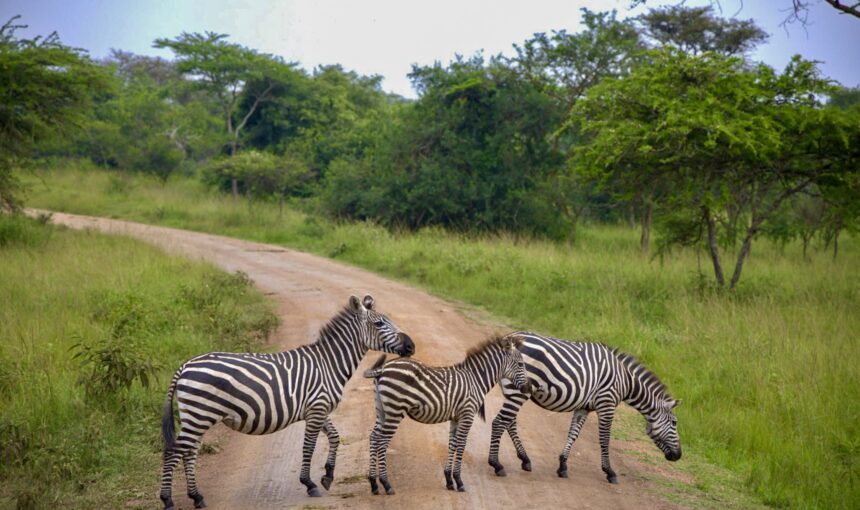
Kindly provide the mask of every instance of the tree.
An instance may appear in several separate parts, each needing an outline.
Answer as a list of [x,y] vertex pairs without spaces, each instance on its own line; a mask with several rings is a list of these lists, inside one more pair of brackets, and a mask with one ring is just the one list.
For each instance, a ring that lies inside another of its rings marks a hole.
[[[785,0],[786,7],[779,6],[774,3],[775,9],[779,9],[782,13],[788,11],[788,15],[783,23],[790,23],[799,22],[805,25],[808,21],[808,13],[811,4],[811,0]],[[841,13],[846,14],[860,18],[860,2],[854,0],[850,1],[838,0],[823,0],[829,5]],[[631,8],[641,5],[646,4],[648,0],[631,0],[630,4]],[[720,0],[711,0],[711,4],[720,5]]]
[[751,20],[726,19],[714,15],[712,6],[691,7],[681,4],[652,9],[638,18],[644,33],[660,46],[673,46],[686,53],[696,55],[710,50],[725,55],[740,55],[746,53],[767,40],[768,35]]
[[[169,48],[176,54],[178,71],[189,77],[197,87],[214,95],[221,107],[227,133],[230,155],[235,155],[239,149],[241,132],[250,118],[261,104],[270,99],[272,92],[278,83],[283,81],[294,65],[285,63],[281,58],[265,54],[225,40],[228,35],[209,32],[203,34],[184,32],[174,39],[159,38],[154,43],[155,48]],[[244,97],[251,98],[244,111],[239,111],[240,100]],[[234,197],[238,195],[237,179],[231,180]]]
[[270,197],[277,197],[282,215],[284,201],[288,196],[306,194],[306,186],[310,179],[310,174],[302,159],[288,156],[279,157],[271,153],[252,150],[248,150],[231,157],[216,159],[209,163],[205,170],[206,179],[213,185],[221,187],[235,179],[248,198],[264,199]]
[[30,39],[16,37],[16,31],[27,26],[16,23],[20,16],[15,16],[0,27],[0,127],[0,210],[14,211],[20,208],[19,186],[13,172],[14,168],[25,162],[40,144],[61,133],[71,131],[80,121],[90,103],[91,92],[105,86],[106,77],[83,51],[63,45],[56,33]]
[[728,287],[736,287],[752,242],[787,199],[818,183],[827,182],[854,167],[857,152],[849,145],[858,128],[846,117],[821,108],[815,97],[828,91],[828,83],[819,77],[815,65],[796,56],[780,76],[763,64],[751,71],[742,59],[709,53],[693,57],[670,47],[649,53],[645,63],[624,79],[607,80],[592,88],[573,110],[572,122],[578,122],[587,139],[570,160],[575,169],[633,192],[640,181],[662,182],[668,191],[661,199],[669,213],[663,221],[666,245],[698,245],[703,242],[712,260],[715,278],[719,286],[726,286],[720,254],[720,237],[729,234],[734,224],[725,221],[728,209],[736,209],[743,220],[735,223],[742,239]]
[[513,45],[518,55],[510,61],[522,75],[530,80],[543,92],[557,100],[564,109],[569,110],[586,90],[608,76],[621,76],[627,73],[635,61],[636,54],[643,49],[638,32],[630,21],[620,21],[616,19],[616,12],[594,12],[584,8],[581,11],[585,30],[572,34],[564,30],[553,31],[551,35],[539,33],[519,46]]

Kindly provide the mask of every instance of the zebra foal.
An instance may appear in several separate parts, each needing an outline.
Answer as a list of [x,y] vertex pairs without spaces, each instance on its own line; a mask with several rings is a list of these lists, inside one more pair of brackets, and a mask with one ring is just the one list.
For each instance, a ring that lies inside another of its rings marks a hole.
[[[239,432],[258,435],[276,432],[297,421],[306,421],[300,480],[312,497],[321,493],[310,477],[310,464],[319,432],[325,432],[330,444],[322,485],[328,490],[333,479],[339,436],[329,417],[342,398],[343,388],[369,349],[409,356],[414,353],[414,342],[386,316],[376,311],[374,299],[368,295],[361,301],[352,295],[346,307],[321,328],[316,342],[283,352],[270,354],[213,352],[196,357],[183,364],[173,377],[168,390],[162,421],[162,431],[165,442],[160,498],[167,510],[175,508],[171,495],[173,471],[181,459],[185,467],[188,497],[193,498],[195,509],[207,506],[196,484],[195,465],[202,435],[219,421]],[[177,400],[180,427],[178,437],[175,433],[173,398]]]
[[444,469],[447,489],[452,490],[465,491],[461,476],[462,459],[469,430],[477,413],[484,419],[484,397],[501,379],[506,379],[525,395],[530,389],[519,348],[520,339],[496,337],[469,351],[463,363],[448,367],[429,367],[417,360],[409,358],[396,359],[385,363],[385,355],[363,376],[375,379],[376,422],[370,437],[370,468],[368,477],[373,494],[378,494],[377,475],[387,494],[395,494],[389,482],[386,461],[387,449],[402,419],[407,416],[426,425],[450,421],[448,458]]
[[499,476],[505,476],[504,468],[498,459],[500,437],[505,430],[511,437],[524,470],[531,471],[531,463],[517,432],[516,416],[523,404],[529,398],[539,406],[550,411],[573,413],[567,441],[559,457],[558,476],[566,478],[568,474],[567,462],[572,446],[579,434],[588,414],[593,410],[598,413],[602,469],[610,483],[618,483],[617,476],[610,466],[609,457],[610,431],[616,408],[623,401],[640,412],[646,420],[646,432],[670,462],[681,458],[681,450],[677,429],[677,420],[673,410],[682,402],[672,398],[661,381],[632,356],[596,343],[572,342],[525,332],[516,332],[508,335],[522,340],[521,349],[529,379],[535,390],[528,395],[512,385],[503,385],[502,390],[505,400],[502,408],[493,422],[488,462]]

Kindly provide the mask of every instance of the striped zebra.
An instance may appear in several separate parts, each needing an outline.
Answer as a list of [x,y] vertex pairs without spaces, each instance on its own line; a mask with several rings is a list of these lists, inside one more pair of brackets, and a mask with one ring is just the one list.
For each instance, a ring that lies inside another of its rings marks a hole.
[[602,469],[610,483],[618,483],[617,476],[610,466],[609,457],[610,430],[616,408],[621,401],[626,402],[642,414],[646,422],[646,432],[670,462],[681,458],[681,450],[677,429],[677,421],[673,410],[682,401],[673,399],[657,376],[631,356],[600,344],[567,341],[525,332],[515,332],[509,336],[522,339],[521,350],[533,391],[530,396],[518,390],[518,385],[503,381],[502,389],[505,400],[502,408],[493,422],[488,462],[499,476],[505,476],[504,468],[498,459],[500,437],[506,429],[515,446],[523,470],[531,471],[531,463],[517,432],[516,416],[524,402],[529,398],[542,408],[558,412],[573,412],[567,441],[559,457],[558,477],[568,477],[567,462],[573,443],[577,438],[589,412],[594,411],[598,413]]
[[[203,434],[219,421],[239,432],[257,435],[273,433],[301,420],[306,422],[300,478],[310,496],[321,496],[320,491],[310,478],[310,464],[319,432],[324,431],[328,438],[330,447],[321,484],[328,490],[333,479],[339,436],[329,417],[342,398],[345,385],[369,349],[409,356],[414,353],[414,343],[390,319],[376,310],[373,298],[368,295],[362,301],[352,295],[346,307],[321,328],[316,342],[288,351],[271,354],[213,352],[196,357],[183,364],[173,377],[168,389],[162,424],[165,443],[160,497],[166,509],[175,508],[171,496],[173,471],[181,459],[185,464],[188,496],[193,499],[195,508],[205,508],[204,498],[198,490],[195,477],[195,463]],[[175,395],[181,428],[176,438],[172,402]]]
[[385,363],[385,355],[363,376],[375,379],[376,422],[370,437],[370,469],[368,477],[373,494],[379,494],[377,482],[377,463],[379,472],[379,480],[389,495],[395,493],[389,482],[386,461],[387,449],[402,419],[407,415],[418,422],[432,424],[449,421],[449,450],[444,472],[447,488],[454,491],[454,481],[458,491],[466,491],[461,478],[461,466],[468,433],[477,412],[484,420],[484,397],[502,378],[506,378],[523,394],[528,394],[530,389],[519,348],[520,341],[512,337],[498,337],[489,340],[468,352],[464,361],[451,367],[429,367],[415,359],[400,358]]

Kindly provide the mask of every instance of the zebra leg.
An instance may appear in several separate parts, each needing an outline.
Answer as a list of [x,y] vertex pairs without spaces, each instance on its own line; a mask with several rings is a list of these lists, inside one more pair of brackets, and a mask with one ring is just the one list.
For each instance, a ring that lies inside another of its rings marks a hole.
[[507,426],[507,431],[514,445],[517,452],[517,456],[521,461],[521,469],[528,472],[532,471],[532,464],[518,435],[516,416],[513,421]]
[[606,475],[609,483],[614,484],[618,483],[617,475],[611,468],[609,460],[609,446],[611,427],[615,411],[615,405],[598,409],[599,429],[599,438],[601,450],[601,463],[602,469]]
[[[162,479],[160,498],[164,504],[166,510],[171,510],[175,507],[172,498],[172,484],[173,472],[181,460],[185,461],[187,488],[187,493],[195,502],[195,508],[204,508],[205,504],[197,489],[194,471],[197,453],[202,436],[209,427],[199,429],[200,425],[190,429],[187,423],[181,426],[180,431],[172,447],[166,447],[164,453]],[[190,455],[193,459],[190,464],[186,460]],[[180,423],[183,417],[180,413]],[[191,471],[189,477],[189,466]]]
[[379,438],[378,458],[379,470],[379,481],[385,490],[387,495],[394,495],[395,492],[388,480],[387,461],[387,450],[403,416],[403,415],[390,415],[386,415],[386,420],[380,429]]
[[461,473],[462,461],[469,431],[471,427],[474,417],[474,416],[460,420],[456,433],[456,438],[457,448],[455,456],[455,462],[453,474],[453,478],[457,485],[457,491],[461,492],[465,492],[465,486],[461,478]]
[[374,427],[370,435],[370,465],[368,479],[371,486],[372,494],[377,495],[379,494],[379,490],[377,482],[377,466],[379,455],[379,451],[381,440],[381,426],[378,422]]
[[175,468],[182,458],[182,454],[178,452],[173,448],[165,448],[163,456],[162,483],[161,483],[160,498],[164,505],[165,510],[172,510],[175,508],[172,498],[172,491],[173,473]]
[[311,414],[306,417],[305,433],[303,447],[302,466],[300,474],[300,482],[306,486],[308,495],[314,497],[320,497],[321,493],[310,477],[310,466],[316,443],[319,433],[327,417],[325,414],[320,412]]
[[449,431],[448,454],[445,467],[443,472],[446,482],[446,489],[454,491],[455,487],[452,475],[456,452],[456,434],[458,423],[455,419],[449,422]]
[[573,443],[575,442],[588,415],[588,411],[582,410],[575,410],[572,416],[569,432],[566,443],[560,456],[559,457],[559,467],[557,471],[558,476],[564,478],[568,477],[567,459],[569,458],[570,453]]
[[328,438],[330,447],[328,457],[325,466],[325,475],[321,478],[321,483],[326,490],[328,491],[333,480],[333,475],[336,462],[337,450],[340,443],[340,437],[336,429],[329,418],[326,419],[323,425],[323,429]]
[[196,475],[196,462],[198,454],[198,450],[194,449],[183,454],[182,457],[185,469],[187,485],[187,491],[188,497],[194,500],[194,507],[199,509],[207,506],[202,495],[197,488]]
[[[497,476],[506,476],[503,465],[499,461],[498,457],[500,446],[500,439],[505,430],[510,431],[510,424],[515,423],[516,417],[520,409],[527,397],[512,386],[502,385],[502,389],[505,400],[502,408],[499,413],[493,421],[492,428],[488,464],[493,467]],[[531,465],[519,439],[514,431],[512,438],[517,449],[517,455],[523,462],[522,466],[524,470],[530,471]]]

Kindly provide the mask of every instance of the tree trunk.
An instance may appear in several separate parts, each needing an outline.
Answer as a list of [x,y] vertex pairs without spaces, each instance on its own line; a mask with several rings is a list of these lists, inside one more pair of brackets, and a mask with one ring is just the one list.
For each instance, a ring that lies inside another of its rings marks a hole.
[[811,237],[805,234],[802,234],[803,252],[803,260],[805,261],[809,261],[808,254],[807,255],[809,242]]
[[628,207],[628,223],[631,230],[635,229],[636,226],[635,209],[634,205],[631,203]]
[[653,211],[653,205],[648,201],[646,201],[643,208],[641,220],[640,248],[642,252],[647,252],[650,247],[650,239]]
[[[238,198],[238,181],[236,177],[232,175],[231,180],[231,187],[232,195],[234,199]],[[230,142],[230,156],[234,157],[237,151],[237,140],[235,139]]]
[[721,287],[725,287],[725,281],[719,255],[716,232],[716,222],[707,207],[702,207],[703,215],[707,225],[707,241],[710,255],[713,265],[716,280]]

